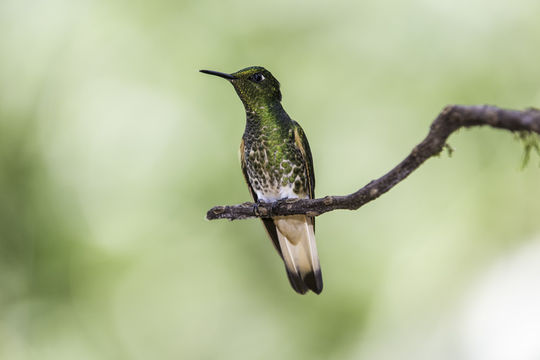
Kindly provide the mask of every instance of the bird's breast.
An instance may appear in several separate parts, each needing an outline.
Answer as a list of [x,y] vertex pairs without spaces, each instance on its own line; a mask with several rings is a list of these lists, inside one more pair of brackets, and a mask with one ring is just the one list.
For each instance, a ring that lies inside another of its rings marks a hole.
[[288,144],[281,146],[266,147],[264,142],[257,142],[245,147],[246,168],[249,181],[252,188],[257,195],[258,199],[269,202],[285,198],[291,198],[306,197],[307,193],[306,180],[306,169],[301,156],[297,150]]

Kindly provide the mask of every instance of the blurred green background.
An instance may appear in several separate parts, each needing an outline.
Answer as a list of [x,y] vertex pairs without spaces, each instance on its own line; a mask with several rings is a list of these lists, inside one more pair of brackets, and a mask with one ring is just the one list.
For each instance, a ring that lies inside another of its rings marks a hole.
[[540,1],[509,2],[481,0],[436,1],[210,1],[0,0],[0,359],[539,359],[540,318],[538,280],[540,276],[540,173],[538,156],[522,171],[523,146],[508,132],[486,129],[463,130],[449,139],[455,154],[432,159],[383,197],[355,212],[337,211],[318,217],[317,239],[326,288],[321,295],[298,296],[290,287],[282,264],[258,220],[207,222],[203,217],[210,206],[250,200],[236,155],[245,123],[243,107],[229,83],[198,73],[199,68],[230,72],[252,65],[264,65],[281,81],[285,110],[301,123],[308,136],[314,157],[318,196],[347,194],[375,179],[397,164],[425,135],[431,122],[445,104],[489,104],[518,109],[540,105]]

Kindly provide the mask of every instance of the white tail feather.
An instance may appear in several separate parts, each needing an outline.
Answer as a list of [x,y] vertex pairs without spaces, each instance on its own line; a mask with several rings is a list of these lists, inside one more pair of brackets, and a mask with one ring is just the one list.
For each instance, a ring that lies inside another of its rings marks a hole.
[[[274,218],[274,222],[277,230],[278,238],[284,261],[290,277],[292,276],[291,282],[298,292],[303,293],[309,288],[318,293],[322,290],[322,280],[320,274],[320,267],[313,226],[312,221],[304,215],[291,216]],[[311,276],[312,280],[307,278]]]

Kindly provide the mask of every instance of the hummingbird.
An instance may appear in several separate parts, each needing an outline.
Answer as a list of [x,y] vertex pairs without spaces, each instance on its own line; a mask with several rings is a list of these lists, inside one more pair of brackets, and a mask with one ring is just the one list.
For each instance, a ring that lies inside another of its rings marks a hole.
[[[203,73],[217,76],[228,80],[233,86],[244,106],[246,114],[246,124],[240,147],[241,168],[251,194],[255,202],[272,202],[283,199],[306,198],[314,198],[315,182],[312,155],[305,133],[298,123],[290,118],[281,104],[282,96],[278,80],[265,68],[258,66],[252,66],[230,74],[208,70],[199,70]],[[305,294],[309,289],[319,295],[323,288],[322,276],[315,239],[315,218],[305,215],[276,216],[270,219],[261,219],[273,244],[284,263],[291,286],[298,294]]]

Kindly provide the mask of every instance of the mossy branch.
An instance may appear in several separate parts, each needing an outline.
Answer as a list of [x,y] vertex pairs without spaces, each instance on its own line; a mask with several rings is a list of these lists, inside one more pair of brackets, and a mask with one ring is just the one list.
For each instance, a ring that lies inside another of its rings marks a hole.
[[[242,219],[254,217],[268,218],[276,216],[299,214],[306,214],[310,216],[317,216],[327,212],[339,209],[355,210],[384,194],[405,178],[431,157],[439,154],[446,146],[446,140],[454,132],[462,127],[487,126],[519,133],[521,138],[526,134],[540,134],[540,110],[532,108],[522,111],[503,109],[493,106],[470,106],[452,105],[444,108],[431,125],[429,133],[423,141],[417,145],[405,159],[390,171],[378,179],[372,181],[354,193],[343,196],[327,196],[323,198],[311,199],[292,199],[282,200],[271,203],[246,203],[230,206],[216,206],[209,210],[206,217],[210,220],[219,219]],[[526,151],[530,152],[532,144]]]

